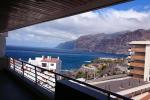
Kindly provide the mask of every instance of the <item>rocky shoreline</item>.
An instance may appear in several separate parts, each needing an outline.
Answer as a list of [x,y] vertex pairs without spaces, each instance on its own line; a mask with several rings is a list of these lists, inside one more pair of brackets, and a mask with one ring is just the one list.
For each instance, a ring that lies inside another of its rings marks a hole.
[[127,63],[127,59],[125,58],[98,58],[94,60],[93,60],[88,64],[83,64],[80,69],[77,70],[67,71],[64,73],[63,74],[72,78],[78,79],[79,78],[85,78],[83,79],[88,80],[102,78],[109,76],[124,74],[126,74],[128,69]]

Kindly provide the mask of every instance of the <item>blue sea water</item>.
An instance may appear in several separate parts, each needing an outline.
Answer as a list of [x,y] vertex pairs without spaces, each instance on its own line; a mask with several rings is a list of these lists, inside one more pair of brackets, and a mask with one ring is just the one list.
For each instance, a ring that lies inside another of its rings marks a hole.
[[84,64],[85,64],[90,62],[87,62],[97,58],[101,57],[114,58],[123,58],[127,56],[125,55],[117,54],[101,53],[86,52],[82,51],[73,51],[69,50],[53,49],[48,49],[34,48],[22,47],[18,47],[8,46],[6,49],[6,56],[12,57],[17,59],[21,58],[21,59],[26,61],[30,58],[34,59],[36,57],[47,56],[57,57],[59,56],[62,61],[62,70],[72,70],[80,68],[81,65]]

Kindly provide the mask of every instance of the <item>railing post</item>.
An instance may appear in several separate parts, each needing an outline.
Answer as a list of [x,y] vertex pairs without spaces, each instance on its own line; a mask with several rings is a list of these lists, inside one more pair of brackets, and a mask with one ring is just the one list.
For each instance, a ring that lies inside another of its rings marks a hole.
[[57,80],[57,75],[55,73],[54,77],[55,75],[55,84]]
[[35,82],[37,85],[37,69],[35,65]]
[[54,87],[56,87],[54,88],[56,91],[56,88],[57,77],[56,73],[54,73],[55,81],[54,85],[55,83]]
[[11,64],[12,66],[11,62],[11,58],[8,58],[7,60],[8,64],[8,68],[11,69]]
[[15,60],[13,58],[13,66],[15,72]]
[[21,61],[22,67],[22,71],[24,77],[24,70],[23,61]]
[[108,96],[107,100],[110,100],[110,93],[107,93],[107,98]]

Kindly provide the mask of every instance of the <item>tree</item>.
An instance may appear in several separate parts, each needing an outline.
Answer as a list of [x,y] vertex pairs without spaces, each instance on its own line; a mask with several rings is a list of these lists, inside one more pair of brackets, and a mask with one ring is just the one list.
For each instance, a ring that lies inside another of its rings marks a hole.
[[86,74],[84,72],[80,71],[79,71],[76,76],[76,78],[86,78]]

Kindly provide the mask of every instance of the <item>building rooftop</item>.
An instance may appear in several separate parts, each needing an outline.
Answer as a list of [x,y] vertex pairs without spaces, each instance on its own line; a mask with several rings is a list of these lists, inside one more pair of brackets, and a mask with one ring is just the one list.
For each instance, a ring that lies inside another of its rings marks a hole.
[[98,82],[93,84],[94,86],[108,90],[114,92],[118,92],[132,88],[143,85],[147,84],[148,83],[136,78],[126,77],[125,78],[121,78],[115,79],[104,81]]
[[128,44],[134,44],[132,45],[137,44],[141,44],[145,45],[146,44],[150,44],[150,41],[132,41]]
[[45,58],[40,61],[42,62],[49,62],[56,63],[60,60],[57,58]]

